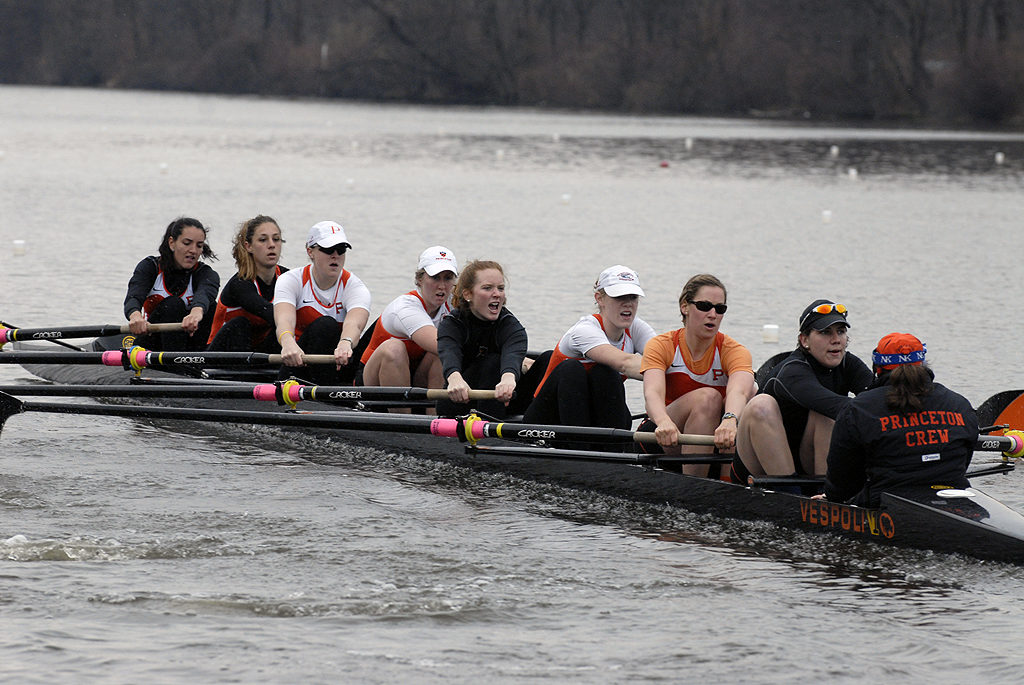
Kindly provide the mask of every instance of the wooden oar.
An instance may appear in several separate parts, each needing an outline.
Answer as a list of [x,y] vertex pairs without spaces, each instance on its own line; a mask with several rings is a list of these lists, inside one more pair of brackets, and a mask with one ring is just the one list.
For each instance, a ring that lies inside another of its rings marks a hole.
[[[151,418],[306,427],[331,429],[384,431],[431,434],[443,437],[453,437],[473,443],[485,438],[499,438],[512,441],[563,440],[622,443],[631,442],[656,443],[654,434],[620,429],[507,423],[487,421],[476,417],[461,419],[437,418],[363,412],[306,412],[252,411],[90,404],[24,402],[6,393],[0,393],[0,430],[8,417],[21,412],[40,412]],[[714,445],[714,436],[680,434],[678,444]]]
[[[83,385],[61,385],[39,384],[0,385],[0,392],[18,396],[108,397],[225,398],[250,399],[264,401],[277,401],[281,404],[293,404],[278,397],[296,386],[287,384],[203,383],[189,382],[182,384]],[[408,387],[344,386],[298,386],[300,390],[307,390],[298,399],[331,403],[351,403],[367,400],[433,400],[447,398],[446,390]],[[470,399],[494,399],[494,390],[470,390]]]
[[[0,363],[33,364],[98,364],[138,369],[163,366],[213,367],[260,366],[280,365],[283,361],[282,355],[250,352],[159,352],[137,348],[100,352],[71,352],[13,351],[0,353]],[[328,354],[302,355],[304,364],[335,364],[334,356]]]
[[[0,329],[0,345],[9,342],[35,340],[51,340],[67,338],[79,338],[98,337],[130,333],[130,324],[107,324],[105,325],[56,327],[50,328],[18,328],[8,327]],[[182,323],[150,323],[149,332],[161,332],[182,330]]]

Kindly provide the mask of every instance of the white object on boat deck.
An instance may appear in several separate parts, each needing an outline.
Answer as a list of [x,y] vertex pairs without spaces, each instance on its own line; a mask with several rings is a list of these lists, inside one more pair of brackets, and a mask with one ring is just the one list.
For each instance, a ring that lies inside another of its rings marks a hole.
[[692,150],[694,145],[694,141],[692,137],[687,137],[684,141],[684,146],[687,151]]
[[978,493],[968,490],[950,488],[937,491],[938,496],[946,498],[968,498],[975,497]]
[[999,165],[1003,164],[1005,160],[1005,154],[1001,151],[995,153],[995,164]]
[[856,180],[858,177],[858,172],[856,168],[850,167],[847,171],[848,177],[852,180]]
[[762,331],[762,341],[765,343],[779,343],[779,326],[775,324],[764,324]]

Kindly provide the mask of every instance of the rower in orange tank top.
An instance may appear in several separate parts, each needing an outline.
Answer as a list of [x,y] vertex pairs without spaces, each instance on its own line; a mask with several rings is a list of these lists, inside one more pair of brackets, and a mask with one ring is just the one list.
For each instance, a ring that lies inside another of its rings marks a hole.
[[[649,417],[646,428],[653,426],[658,442],[667,454],[681,453],[677,440],[680,432],[692,434],[714,434],[716,448],[728,450],[734,449],[740,413],[755,391],[751,354],[747,349],[718,330],[727,308],[725,287],[719,279],[709,274],[700,274],[689,279],[680,294],[679,303],[684,328],[656,336],[646,347],[641,368],[643,374],[645,406]],[[692,475],[707,476],[708,465],[683,465],[683,472]],[[711,452],[711,447],[686,446],[682,451],[688,454]]]

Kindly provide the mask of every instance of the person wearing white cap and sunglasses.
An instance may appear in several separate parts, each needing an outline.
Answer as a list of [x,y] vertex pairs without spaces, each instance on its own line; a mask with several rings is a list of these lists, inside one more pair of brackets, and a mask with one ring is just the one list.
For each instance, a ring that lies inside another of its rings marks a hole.
[[648,341],[656,335],[654,329],[637,315],[640,299],[644,294],[638,274],[627,266],[615,265],[603,270],[594,285],[594,299],[598,308],[598,313],[582,317],[561,338],[550,356],[545,373],[524,416],[524,421],[531,423],[603,427],[628,429],[632,423],[631,414],[625,400],[624,379],[629,378],[640,380],[641,355]]
[[344,268],[347,250],[351,247],[343,227],[332,221],[323,221],[311,226],[306,244],[306,250],[311,263],[300,269],[294,269],[280,276],[275,289],[274,312],[277,339],[281,346],[285,367],[301,367],[303,354],[333,354],[336,364],[333,370],[329,365],[315,366],[304,372],[306,380],[322,385],[352,382],[356,368],[354,350],[368,320],[371,303],[370,292],[363,282]]
[[829,442],[836,417],[851,401],[850,394],[862,393],[872,383],[872,373],[863,361],[847,351],[849,322],[846,305],[819,298],[804,308],[798,321],[797,348],[771,370],[760,391],[745,408],[737,443],[737,457],[734,461],[733,472],[738,481],[745,482],[749,475],[770,475],[774,476],[824,474]]
[[444,383],[440,361],[437,352],[437,326],[443,317],[451,311],[450,299],[458,276],[458,265],[454,252],[440,245],[427,248],[420,255],[414,278],[416,289],[398,297],[388,304],[373,327],[373,334],[361,357],[362,371],[361,385],[381,386],[442,388]]
[[[718,330],[727,310],[725,285],[711,274],[699,274],[689,279],[682,289],[678,304],[685,327],[654,337],[645,348],[642,365],[645,405],[649,418],[641,424],[640,430],[652,430],[666,454],[680,454],[679,433],[714,435],[715,446],[722,450],[734,447],[740,413],[755,391],[751,354],[745,347]],[[710,472],[707,464],[686,464],[681,468],[687,475],[706,476]],[[713,448],[686,446],[686,454],[708,453]]]

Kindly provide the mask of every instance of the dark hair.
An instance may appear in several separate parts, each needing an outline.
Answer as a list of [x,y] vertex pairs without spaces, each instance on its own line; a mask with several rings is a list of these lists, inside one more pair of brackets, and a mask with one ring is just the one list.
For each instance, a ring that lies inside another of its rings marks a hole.
[[[170,223],[167,227],[159,247],[160,265],[163,270],[170,270],[176,267],[173,254],[168,244],[170,239],[178,239],[185,228],[190,226],[200,229],[206,237],[208,230],[197,219],[186,217],[179,217]],[[217,259],[208,242],[204,242],[202,253],[202,258],[213,260]]]
[[500,264],[494,261],[480,260],[473,260],[466,265],[460,273],[459,277],[453,292],[453,306],[462,311],[468,311],[470,306],[468,301],[462,295],[472,290],[476,283],[476,276],[481,271],[489,269],[495,269],[499,271],[504,279],[504,272]]
[[[680,310],[684,304],[693,300],[700,288],[705,286],[722,288],[724,297],[727,301],[727,292],[723,283],[715,276],[708,274],[697,274],[689,279],[684,285],[679,298]],[[685,314],[682,319],[685,325]]]
[[253,256],[245,249],[245,244],[252,242],[256,228],[265,223],[272,223],[280,232],[280,227],[273,218],[265,215],[257,215],[242,224],[233,239],[232,253],[238,269],[239,276],[244,280],[252,280],[256,275],[256,265]]
[[901,365],[891,371],[887,383],[886,403],[889,408],[900,413],[908,413],[922,410],[923,404],[923,397],[931,392],[933,385],[932,375],[927,366],[922,363],[913,365]]

